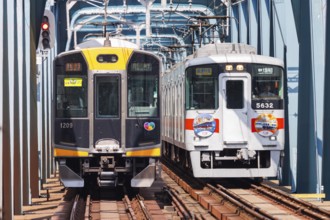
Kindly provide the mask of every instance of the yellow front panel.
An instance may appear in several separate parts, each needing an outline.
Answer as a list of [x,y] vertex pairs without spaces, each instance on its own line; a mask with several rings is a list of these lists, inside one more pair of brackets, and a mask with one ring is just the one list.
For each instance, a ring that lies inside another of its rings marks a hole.
[[133,156],[142,157],[157,157],[161,156],[161,152],[160,148],[154,148],[152,149],[144,150],[128,151],[126,152],[126,156],[129,157],[135,157]]
[[54,156],[57,157],[88,157],[88,153],[89,152],[85,151],[70,150],[54,148]]
[[[86,59],[88,64],[89,70],[118,70],[118,71],[126,69],[126,65],[129,58],[133,51],[133,49],[131,48],[119,48],[103,47],[105,48],[99,47],[101,48],[95,48],[83,49],[82,51]],[[114,63],[101,63],[97,61],[97,56],[102,54],[114,54],[118,56],[118,61]]]

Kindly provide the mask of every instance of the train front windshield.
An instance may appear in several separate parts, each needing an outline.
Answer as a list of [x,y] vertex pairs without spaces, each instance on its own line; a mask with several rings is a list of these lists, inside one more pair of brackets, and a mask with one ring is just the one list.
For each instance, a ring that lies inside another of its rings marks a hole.
[[[219,65],[213,64],[211,65],[205,65],[189,67],[186,71],[186,89],[185,93],[186,99],[186,110],[205,109],[215,109],[219,108],[219,82],[218,84],[219,74],[227,72],[225,65],[229,65],[234,67],[239,64],[221,64]],[[251,73],[251,83],[252,109],[263,109],[267,108],[274,109],[283,109],[283,70],[281,67],[264,64],[244,64],[241,71],[231,71],[235,74],[239,74],[245,72]]]
[[[56,116],[58,118],[85,117],[87,117],[87,67],[81,55],[79,54],[73,54],[73,55],[58,59],[56,65],[56,100],[55,104]],[[69,59],[75,59],[74,62]]]
[[128,104],[128,117],[159,117],[159,103],[158,99],[159,93],[159,73],[160,69],[159,62],[156,58],[150,55],[141,53],[135,53],[132,57],[128,65],[128,78],[127,82]]
[[263,65],[254,65],[252,68],[252,79],[253,77],[252,86],[253,89],[252,94],[252,98],[255,99],[279,99],[283,98],[282,79],[282,70],[278,67]]
[[217,65],[202,65],[204,66],[199,66],[188,68],[186,74],[186,110],[193,109],[218,109],[218,81],[219,69]]

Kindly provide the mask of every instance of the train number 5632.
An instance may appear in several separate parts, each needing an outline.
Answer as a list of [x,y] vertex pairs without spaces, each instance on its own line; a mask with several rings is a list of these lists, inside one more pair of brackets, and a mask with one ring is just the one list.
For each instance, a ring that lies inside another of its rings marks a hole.
[[256,103],[256,108],[259,109],[273,109],[274,108],[274,104],[272,103]]

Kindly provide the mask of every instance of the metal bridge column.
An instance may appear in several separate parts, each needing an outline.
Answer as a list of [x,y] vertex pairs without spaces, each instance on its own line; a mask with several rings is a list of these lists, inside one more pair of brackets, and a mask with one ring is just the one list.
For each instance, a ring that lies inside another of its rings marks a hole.
[[314,103],[315,107],[315,124],[316,134],[315,138],[316,150],[315,148],[316,154],[317,188],[317,193],[320,193],[322,191],[321,176],[322,161],[323,139],[323,124],[324,102],[324,76],[325,58],[324,54],[325,50],[325,20],[324,5],[323,7],[324,1],[322,0],[313,0],[310,5],[311,11],[311,17],[312,25],[311,23],[312,55],[312,64],[314,80],[314,95],[315,99]]
[[32,197],[39,197],[39,169],[40,171],[39,164],[38,139],[38,135],[37,110],[37,103],[36,99],[37,95],[36,78],[37,72],[36,65],[36,53],[34,49],[35,47],[34,38],[31,37],[30,42],[31,48],[30,52],[31,64],[30,69],[30,73],[27,77],[27,91],[29,91],[27,94],[27,115],[29,119],[28,126],[28,136],[29,138],[28,143],[30,155],[30,179],[31,191]]
[[271,21],[272,21],[271,25],[272,33],[271,49],[271,55],[283,59],[285,71],[283,84],[285,104],[284,103],[285,117],[285,127],[284,160],[281,168],[281,172],[279,177],[281,184],[289,185],[290,163],[290,155],[289,132],[288,108],[287,77],[287,40],[285,35],[287,19],[286,18],[286,5],[284,1],[273,1],[271,6],[272,10],[272,17]]
[[22,24],[23,28],[22,30],[23,40],[23,50],[22,54],[23,58],[22,61],[23,69],[23,73],[20,77],[22,81],[20,86],[22,90],[20,94],[22,97],[22,109],[21,107],[22,115],[22,139],[21,146],[23,147],[22,154],[23,159],[22,163],[23,181],[22,179],[23,191],[23,205],[27,205],[31,204],[30,175],[30,157],[29,132],[30,134],[29,127],[29,120],[30,122],[28,111],[29,113],[29,102],[30,96],[29,98],[30,91],[28,86],[30,74],[30,27],[30,5],[29,1],[24,1],[23,8]]
[[235,5],[234,7],[228,7],[227,10],[229,11],[228,14],[228,16],[232,17],[230,19],[230,28],[229,26],[230,31],[229,36],[230,36],[229,41],[233,43],[238,43],[239,41],[239,16],[238,9]]
[[53,53],[52,55],[53,50],[50,50],[48,56],[46,70],[46,77],[44,82],[46,87],[45,94],[45,115],[46,113],[45,130],[46,133],[45,138],[46,136],[45,148],[47,148],[47,152],[46,156],[47,164],[46,177],[49,179],[52,173],[52,158],[51,133],[51,93],[52,83],[51,85],[52,79],[52,69]]
[[265,55],[265,56],[270,55],[270,0],[263,0],[259,1],[259,21],[260,39],[259,37],[260,48],[258,48],[258,53],[260,50],[260,54]]
[[45,96],[46,91],[45,86],[46,88],[46,79],[47,70],[46,72],[47,61],[48,57],[42,57],[42,62],[38,70],[40,74],[38,78],[39,101],[38,104],[38,117],[39,137],[39,141],[40,163],[40,171],[41,169],[40,175],[41,185],[46,182],[47,174],[47,156],[46,137],[46,130],[45,126],[46,118],[46,113],[45,106],[46,94]]
[[23,26],[24,23],[23,18],[23,0],[16,0],[14,6],[15,16],[14,23],[13,27],[16,27],[15,38],[14,37],[15,45],[15,61],[14,59],[15,67],[14,81],[13,85],[14,95],[13,97],[14,101],[13,109],[14,107],[13,115],[14,133],[13,131],[14,145],[14,205],[15,208],[14,211],[15,214],[22,214],[23,196],[23,187],[22,183],[23,179],[23,141],[22,137],[23,131],[23,113],[22,109],[23,105],[23,97],[24,99],[22,88],[23,90],[23,36],[22,32],[24,31]]
[[258,0],[250,0],[249,2],[248,0],[248,4],[249,16],[248,14],[249,20],[249,25],[248,32],[249,30],[248,37],[248,43],[256,48],[258,47],[258,12]]
[[248,10],[247,5],[249,4],[245,1],[238,5],[239,15],[239,42],[247,44],[248,42],[248,35],[247,31],[248,23]]
[[[3,149],[5,145],[3,140],[3,129],[4,125],[3,121],[4,109],[3,111],[4,105],[3,106],[4,100],[4,76],[5,74],[3,64],[3,53],[4,49],[0,50],[0,72],[4,74],[0,74],[0,175],[0,219],[3,219],[3,194],[4,196],[3,189],[3,180],[4,182],[3,173]],[[4,12],[3,7],[4,9],[4,4],[3,0],[0,0],[0,14],[1,18],[4,18]],[[4,30],[4,19],[0,19],[0,30]],[[3,45],[3,34],[0,34],[0,48],[4,48]]]
[[53,61],[56,55],[55,49],[56,47],[50,51],[50,56],[48,74],[48,123],[48,141],[49,155],[48,153],[49,161],[49,170],[48,168],[49,178],[51,174],[55,174],[56,170],[55,167],[55,163],[53,151],[52,142],[52,122],[51,124],[52,118],[52,100],[53,76]]
[[330,24],[330,13],[329,6],[328,4],[326,14],[326,32],[325,55],[325,69],[324,92],[324,105],[323,132],[323,144],[324,142],[322,165],[322,182],[324,186],[324,191],[326,196],[326,200],[330,200],[330,176],[329,172],[330,162],[330,137],[329,133],[330,127],[330,86],[329,87],[330,79]]
[[151,37],[152,34],[151,29],[151,17],[150,12],[152,5],[154,2],[154,0],[138,0],[142,5],[146,7],[146,23],[145,27],[146,31],[146,36],[147,38]]
[[313,91],[314,93],[313,83],[314,79],[313,78],[311,40],[311,25],[310,0],[300,0],[300,16],[298,36],[299,36],[299,78],[298,111],[298,130],[297,163],[297,193],[315,193],[317,188],[316,149],[315,150],[316,143],[315,116]]
[[31,35],[30,43],[31,47],[30,54],[31,61],[30,72],[27,83],[28,99],[28,117],[30,120],[28,126],[28,136],[30,139],[28,140],[30,148],[30,180],[32,197],[38,197],[40,185],[39,184],[39,174],[40,170],[39,161],[38,138],[38,130],[42,129],[38,126],[37,98],[37,84],[36,86],[38,72],[36,64],[36,50],[38,46],[38,40],[40,32],[40,25],[44,10],[46,0],[39,0],[37,1],[30,1],[31,17],[30,33]]
[[14,114],[14,99],[15,95],[14,90],[15,84],[14,86],[15,64],[14,62],[15,58],[15,27],[14,23],[15,15],[14,11],[15,9],[15,1],[5,1],[3,6],[4,10],[3,22],[4,21],[3,33],[4,33],[3,49],[5,56],[3,56],[3,118],[3,138],[2,142],[3,152],[3,173],[2,175],[6,177],[3,181],[3,188],[4,192],[3,203],[3,219],[12,219],[13,214],[15,209],[14,204],[15,197],[14,196],[14,150],[15,150],[14,146]]

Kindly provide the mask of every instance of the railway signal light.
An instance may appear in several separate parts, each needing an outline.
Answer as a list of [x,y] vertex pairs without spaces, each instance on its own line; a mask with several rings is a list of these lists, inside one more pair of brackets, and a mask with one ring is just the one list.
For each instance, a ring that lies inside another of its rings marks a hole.
[[50,49],[50,40],[49,19],[47,16],[43,16],[43,21],[41,25],[41,35],[42,39],[41,40],[43,49]]
[[42,50],[48,50],[54,47],[55,43],[55,19],[54,15],[51,11],[46,9],[44,12],[43,18],[42,18],[40,35],[39,42],[39,48]]

